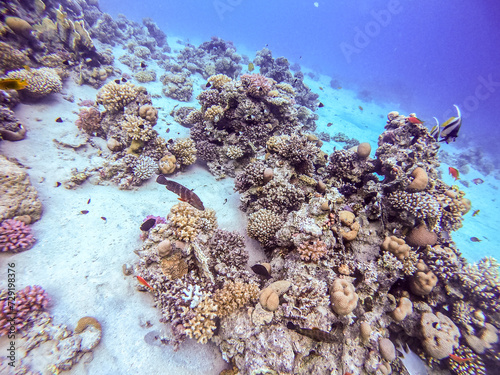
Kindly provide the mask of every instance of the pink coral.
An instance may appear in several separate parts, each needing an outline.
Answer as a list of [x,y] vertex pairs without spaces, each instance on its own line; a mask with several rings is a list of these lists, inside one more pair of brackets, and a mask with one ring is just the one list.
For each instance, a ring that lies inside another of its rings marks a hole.
[[36,311],[40,311],[45,310],[49,302],[48,296],[44,289],[40,286],[34,285],[36,286],[28,286],[23,289],[16,292],[15,299],[7,298],[8,295],[7,290],[3,290],[0,294],[0,336],[10,333],[18,332],[29,323],[29,319],[31,314]]
[[271,90],[271,86],[267,78],[259,74],[254,74],[250,75],[246,74],[241,76],[241,81],[247,89],[248,95],[257,98],[265,97]]
[[101,114],[97,108],[93,107],[87,108],[81,108],[79,114],[79,118],[75,121],[75,125],[80,129],[91,135],[96,134],[101,128]]
[[11,219],[7,219],[2,222],[0,226],[0,252],[12,251],[15,252],[28,249],[34,244],[35,240],[31,233],[31,228],[27,226],[24,222],[17,220]]
[[311,260],[315,262],[319,261],[323,257],[327,254],[328,250],[326,245],[323,241],[319,240],[309,241],[300,244],[300,245],[297,249],[300,254],[301,259],[307,261]]

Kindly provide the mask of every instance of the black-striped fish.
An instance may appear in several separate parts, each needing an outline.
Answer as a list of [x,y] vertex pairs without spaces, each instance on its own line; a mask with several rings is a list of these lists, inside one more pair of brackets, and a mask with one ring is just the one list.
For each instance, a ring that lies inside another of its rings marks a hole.
[[441,131],[440,125],[438,120],[435,116],[434,118],[436,122],[436,125],[431,129],[430,134],[435,140],[437,143],[439,140],[439,139]]
[[447,144],[455,141],[458,136],[459,131],[462,123],[462,118],[461,113],[458,106],[454,105],[457,111],[457,117],[453,117],[449,118],[446,122],[441,125],[442,128],[441,133],[442,140],[441,138],[440,142],[445,141]]
[[316,341],[321,342],[325,342],[332,343],[337,341],[334,336],[330,333],[326,331],[321,330],[317,328],[307,329],[309,328],[301,328],[291,322],[287,322],[287,328],[295,331],[300,334],[308,337]]
[[179,196],[178,200],[188,203],[194,207],[200,210],[205,210],[204,206],[202,202],[198,196],[191,190],[180,184],[174,181],[166,179],[165,175],[159,175],[155,181],[160,184],[165,185],[167,189],[173,192]]

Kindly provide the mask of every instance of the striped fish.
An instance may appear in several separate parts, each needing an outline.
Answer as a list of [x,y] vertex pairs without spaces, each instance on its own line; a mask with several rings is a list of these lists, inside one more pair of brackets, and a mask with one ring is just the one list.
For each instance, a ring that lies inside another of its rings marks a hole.
[[445,141],[447,144],[455,141],[458,136],[459,131],[462,123],[461,113],[458,106],[454,105],[457,111],[457,117],[451,117],[444,123],[440,126],[442,127],[441,134],[442,139],[439,141],[441,142]]
[[435,140],[437,143],[439,140],[439,139],[441,132],[440,125],[438,120],[435,116],[434,118],[436,122],[436,125],[431,129],[430,134]]
[[165,185],[167,189],[173,192],[179,196],[178,200],[188,203],[192,206],[199,210],[205,210],[204,206],[202,202],[198,196],[191,190],[180,184],[174,181],[166,179],[165,175],[159,175],[155,181],[160,184]]

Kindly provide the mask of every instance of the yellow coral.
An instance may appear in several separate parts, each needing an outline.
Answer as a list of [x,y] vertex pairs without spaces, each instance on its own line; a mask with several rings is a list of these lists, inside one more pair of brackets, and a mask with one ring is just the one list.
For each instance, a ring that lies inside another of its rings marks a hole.
[[208,108],[207,109],[204,114],[205,119],[211,121],[217,122],[223,117],[224,113],[224,111],[222,107],[218,105],[215,105]]
[[60,92],[62,89],[62,83],[60,78],[55,69],[43,67],[45,68],[32,69],[28,70],[24,69],[20,70],[12,71],[7,74],[7,77],[11,79],[19,79],[26,82],[27,86],[24,91],[35,97],[41,97],[56,92]]
[[121,121],[121,127],[126,131],[129,138],[133,140],[138,140],[146,142],[151,139],[154,135],[153,129],[143,118],[133,115],[125,115],[125,121]]
[[170,147],[170,152],[176,156],[177,162],[183,165],[189,165],[193,164],[196,160],[196,151],[195,144],[193,140],[189,138],[180,138],[175,140],[174,144]]
[[244,154],[243,150],[239,147],[237,146],[231,145],[227,147],[226,151],[226,155],[231,159],[237,159],[243,156]]
[[205,344],[213,336],[213,332],[216,328],[215,319],[217,310],[217,306],[210,297],[210,294],[204,293],[203,299],[194,309],[195,316],[186,323],[184,325],[186,335],[191,338],[195,338],[199,343]]
[[207,209],[203,211],[196,209],[187,203],[182,202],[173,206],[168,216],[169,226],[172,233],[178,240],[191,242],[203,231],[210,232],[214,230],[217,224],[216,222],[215,211],[211,209]]
[[224,85],[225,84],[232,81],[233,80],[229,77],[223,74],[215,74],[217,75],[213,75],[208,78],[208,82],[210,82],[212,87],[221,90]]
[[257,300],[259,293],[259,289],[257,285],[249,283],[227,281],[222,289],[216,291],[213,298],[218,308],[218,312],[217,315],[221,317],[227,316],[246,305]]
[[103,105],[108,111],[113,112],[117,112],[121,110],[134,99],[137,95],[137,90],[135,85],[128,83],[118,84],[113,81],[104,85],[99,91],[97,97],[97,102]]

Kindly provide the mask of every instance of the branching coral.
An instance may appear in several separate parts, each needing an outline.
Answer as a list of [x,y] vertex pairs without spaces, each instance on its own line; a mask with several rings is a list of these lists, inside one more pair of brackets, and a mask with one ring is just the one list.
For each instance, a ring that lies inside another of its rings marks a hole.
[[7,219],[2,222],[0,226],[0,252],[4,252],[8,251],[17,252],[28,249],[35,243],[35,239],[31,233],[31,228],[25,225],[25,223],[21,221],[12,219]]
[[128,82],[120,84],[118,84],[113,81],[104,85],[99,91],[97,95],[97,102],[103,105],[108,111],[112,112],[118,112],[122,110],[128,104],[137,97],[137,91],[136,86]]
[[257,98],[265,97],[269,92],[271,90],[271,86],[267,78],[259,74],[254,74],[250,75],[246,74],[241,76],[241,81],[243,85],[246,89],[249,96]]
[[137,160],[133,169],[133,173],[135,177],[139,178],[141,180],[146,180],[152,177],[158,170],[158,164],[155,160],[150,157],[141,155]]
[[261,209],[250,215],[249,215],[247,227],[247,232],[249,236],[256,239],[265,245],[269,243],[273,239],[274,235],[282,225],[283,221],[279,215],[270,210],[266,209]]
[[459,273],[459,277],[470,297],[481,307],[496,312],[500,311],[500,303],[498,297],[500,294],[500,279],[499,264],[497,260],[491,257],[486,257],[476,264],[465,266]]
[[141,117],[133,115],[125,115],[125,120],[120,123],[121,127],[126,131],[128,137],[132,140],[145,142],[149,140],[154,137],[154,132],[150,124],[146,120]]
[[205,344],[213,336],[216,325],[214,320],[217,315],[217,306],[210,296],[211,295],[205,294],[202,301],[195,307],[191,313],[194,315],[190,320],[185,323],[184,322],[185,332],[190,338],[195,338],[200,343]]
[[189,138],[179,138],[174,141],[174,143],[169,147],[169,151],[175,156],[178,163],[185,166],[193,164],[196,160],[196,155],[197,151],[193,140]]
[[168,216],[167,217],[167,222],[170,233],[177,239],[183,241],[193,241],[202,231],[206,233],[212,233],[217,224],[216,221],[215,213],[212,209],[207,209],[203,211],[196,209],[187,203],[181,202],[172,207]]
[[223,288],[216,291],[213,296],[213,300],[217,306],[217,315],[221,317],[229,315],[244,306],[257,300],[260,291],[257,285],[251,283],[235,282],[229,280],[224,284]]
[[101,127],[100,123],[101,121],[101,113],[94,106],[89,108],[82,108],[79,113],[78,118],[75,122],[75,125],[80,129],[84,131],[89,134],[94,135],[100,131]]
[[322,258],[328,253],[328,249],[326,245],[323,241],[319,240],[310,241],[299,244],[301,245],[296,249],[299,253],[302,260],[309,261],[318,262]]

